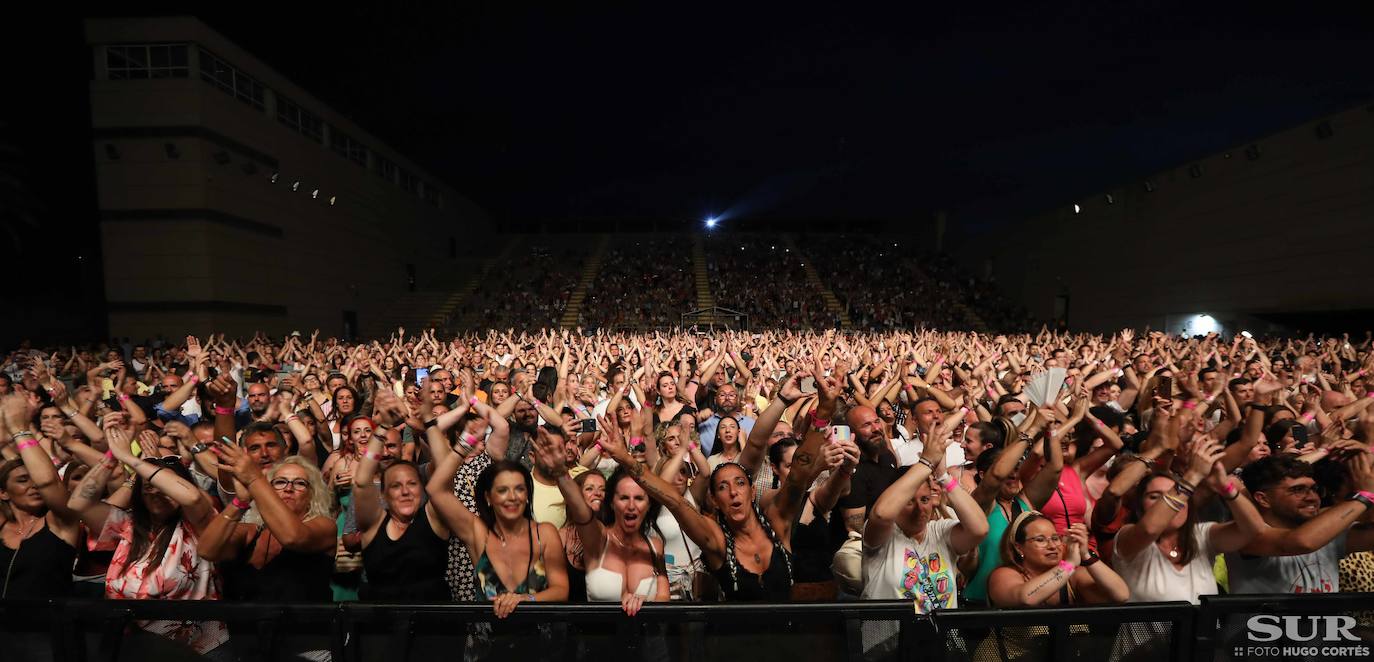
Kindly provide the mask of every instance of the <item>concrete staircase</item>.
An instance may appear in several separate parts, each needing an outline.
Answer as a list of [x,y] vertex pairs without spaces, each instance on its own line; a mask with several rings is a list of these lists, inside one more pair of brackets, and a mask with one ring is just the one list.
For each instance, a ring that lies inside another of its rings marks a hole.
[[808,259],[799,249],[796,244],[793,236],[789,234],[783,237],[784,244],[801,259],[807,281],[813,290],[818,291],[829,313],[840,320],[841,330],[848,330],[852,328],[852,323],[843,304],[833,292],[823,281],[812,260]]
[[602,235],[593,253],[584,265],[582,275],[577,286],[570,295],[560,320],[560,325],[563,329],[572,330],[579,326],[579,321],[583,305],[586,300],[586,295],[599,273],[609,247],[610,235]]
[[[713,310],[715,306],[715,301],[711,291],[707,258],[703,240],[701,234],[694,234],[692,238],[693,242],[692,253],[694,282],[696,293],[696,302],[695,309],[700,310]],[[708,312],[698,319],[699,324],[711,325],[716,323],[714,312]]]

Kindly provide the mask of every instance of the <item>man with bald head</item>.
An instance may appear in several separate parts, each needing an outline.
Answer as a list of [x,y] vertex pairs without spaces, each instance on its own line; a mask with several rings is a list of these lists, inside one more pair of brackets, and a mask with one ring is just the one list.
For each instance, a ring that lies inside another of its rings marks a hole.
[[888,439],[885,425],[873,407],[858,406],[848,409],[845,421],[850,428],[861,451],[860,461],[851,479],[850,493],[841,499],[837,509],[847,530],[861,534],[868,510],[882,493],[900,476],[901,471]]

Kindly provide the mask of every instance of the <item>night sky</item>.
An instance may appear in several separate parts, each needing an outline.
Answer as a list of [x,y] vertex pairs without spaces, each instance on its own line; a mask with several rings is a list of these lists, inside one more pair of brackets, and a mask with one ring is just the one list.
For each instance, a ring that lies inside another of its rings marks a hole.
[[[199,17],[445,180],[504,223],[622,227],[648,221],[667,227],[699,223],[707,214],[724,214],[729,228],[787,221],[814,226],[873,219],[896,223],[925,220],[935,209],[949,209],[957,223],[999,223],[1374,98],[1374,21],[1330,3],[1279,12],[1261,3],[1061,3],[1052,11],[1026,4],[970,11],[922,2],[894,8],[786,3],[559,3],[562,7],[534,10],[506,2],[418,9],[385,2],[327,10],[223,3],[201,7]],[[134,4],[103,11],[104,15],[176,13],[184,8]],[[64,44],[81,48],[78,16],[56,27]],[[81,113],[36,113],[20,121],[69,123]],[[52,82],[49,70],[38,84],[82,91],[85,81]]]

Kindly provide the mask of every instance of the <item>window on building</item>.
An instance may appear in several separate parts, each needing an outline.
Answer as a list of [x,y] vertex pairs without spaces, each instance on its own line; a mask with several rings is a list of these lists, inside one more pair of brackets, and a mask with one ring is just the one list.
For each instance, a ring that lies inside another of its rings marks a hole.
[[265,109],[264,88],[261,83],[202,48],[200,48],[200,64],[201,78],[228,94],[260,110]]
[[378,175],[387,181],[392,183],[396,183],[397,168],[396,164],[391,160],[377,154],[373,154],[374,168]]
[[142,45],[123,44],[105,46],[107,77],[112,80],[176,78],[185,78],[189,77],[188,48],[186,44],[152,44]]
[[417,176],[403,169],[399,169],[399,185],[405,192],[413,194],[418,193],[420,179]]
[[295,131],[318,143],[323,143],[323,122],[321,118],[302,108],[290,100],[280,95],[277,95],[278,120]]
[[367,150],[363,145],[335,127],[331,126],[330,135],[330,147],[337,153],[363,166],[367,166]]

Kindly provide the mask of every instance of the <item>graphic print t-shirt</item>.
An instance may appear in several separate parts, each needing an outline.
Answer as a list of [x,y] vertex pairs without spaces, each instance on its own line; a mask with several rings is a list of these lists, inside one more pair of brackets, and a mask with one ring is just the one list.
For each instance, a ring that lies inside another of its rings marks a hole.
[[927,525],[924,540],[920,542],[906,536],[899,528],[894,526],[889,540],[883,545],[876,547],[865,546],[863,565],[864,586],[862,594],[863,599],[913,599],[917,613],[928,613],[936,609],[957,607],[958,593],[954,563],[956,556],[949,544],[950,533],[959,521],[948,519],[933,521]]

